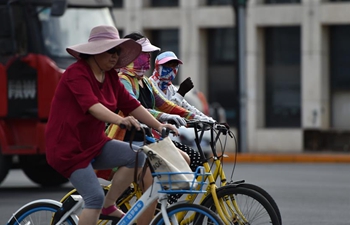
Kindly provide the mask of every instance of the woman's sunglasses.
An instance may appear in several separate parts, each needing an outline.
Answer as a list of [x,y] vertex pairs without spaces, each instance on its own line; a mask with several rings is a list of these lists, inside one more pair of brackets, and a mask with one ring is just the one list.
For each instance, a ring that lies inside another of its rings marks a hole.
[[114,54],[117,53],[118,57],[121,53],[121,48],[115,48],[117,47],[113,48],[112,48],[106,51],[106,52],[110,54]]

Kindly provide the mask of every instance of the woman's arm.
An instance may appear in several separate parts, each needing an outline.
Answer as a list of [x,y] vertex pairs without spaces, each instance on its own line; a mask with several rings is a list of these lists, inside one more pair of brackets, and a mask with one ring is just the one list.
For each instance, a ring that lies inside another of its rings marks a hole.
[[97,103],[92,106],[89,109],[90,114],[94,116],[96,118],[104,122],[118,125],[123,124],[129,129],[133,126],[139,129],[139,125],[138,121],[134,118],[129,116],[130,117],[122,117],[115,113],[111,111],[103,105],[101,103]]
[[167,128],[170,129],[175,132],[176,135],[178,135],[178,131],[175,126],[174,126],[170,124],[165,124],[161,123],[150,114],[147,109],[146,109],[141,105],[131,112],[130,114],[140,121],[148,126],[157,130],[160,132],[161,132],[163,128]]

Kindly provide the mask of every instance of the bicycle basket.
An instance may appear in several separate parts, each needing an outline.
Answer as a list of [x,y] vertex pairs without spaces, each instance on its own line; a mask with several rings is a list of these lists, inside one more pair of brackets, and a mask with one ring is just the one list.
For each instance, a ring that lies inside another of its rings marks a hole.
[[[172,173],[172,189],[188,189],[189,185],[184,182],[173,182],[176,181],[182,181],[186,180],[191,183],[194,178],[194,174],[187,163],[169,137],[164,138],[164,139],[148,145],[142,146],[143,153],[146,153],[147,157],[153,172],[158,173],[159,180],[166,181],[168,182],[168,178],[166,174]],[[160,175],[165,172],[164,176]]]
[[[204,187],[206,184],[205,179],[206,181],[206,176],[210,174],[209,173],[205,173],[204,167],[198,167],[195,172],[159,172],[151,173],[155,176],[160,177],[163,179],[159,179],[157,183],[159,183],[160,184],[162,189],[158,192],[163,193],[171,194],[178,193],[202,193],[206,192]],[[178,178],[179,175],[183,175],[186,174],[190,174],[194,178],[191,180],[189,180],[184,177],[186,179],[180,180]],[[178,188],[181,187],[183,188]]]

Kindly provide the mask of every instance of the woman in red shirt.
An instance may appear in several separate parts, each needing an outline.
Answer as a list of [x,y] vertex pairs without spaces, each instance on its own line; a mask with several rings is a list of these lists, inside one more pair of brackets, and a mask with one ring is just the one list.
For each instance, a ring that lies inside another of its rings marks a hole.
[[[97,26],[92,29],[87,43],[71,46],[66,49],[68,53],[78,59],[63,74],[57,87],[52,101],[49,118],[46,130],[46,157],[49,164],[62,175],[68,178],[73,185],[82,196],[85,202],[85,207],[80,216],[79,224],[96,225],[100,213],[104,215],[121,217],[125,214],[114,206],[116,200],[134,179],[134,173],[136,153],[130,149],[128,143],[116,140],[112,140],[105,135],[105,123],[123,124],[129,129],[133,126],[140,130],[138,120],[159,131],[166,127],[178,132],[174,126],[158,122],[136,99],[132,98],[121,83],[115,69],[126,66],[136,58],[141,52],[141,46],[133,40],[120,38],[117,28],[110,26]],[[111,188],[107,195],[105,196],[93,169],[106,169],[120,167],[114,175]],[[144,153],[139,153],[138,163],[139,173],[146,159]],[[118,108],[128,117],[122,117],[114,113]],[[152,214],[146,210],[145,214]]]

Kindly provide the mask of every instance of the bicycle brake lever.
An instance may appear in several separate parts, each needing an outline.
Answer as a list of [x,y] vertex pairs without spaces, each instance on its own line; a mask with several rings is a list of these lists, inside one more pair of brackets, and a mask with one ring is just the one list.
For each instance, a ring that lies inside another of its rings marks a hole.
[[230,130],[228,130],[228,133],[231,138],[235,137],[234,136],[233,132]]
[[161,132],[161,137],[164,138],[168,136],[170,132],[170,130],[166,128],[163,128]]
[[170,119],[166,121],[168,122],[166,123],[174,125],[175,127],[179,128],[179,126],[174,120]]

